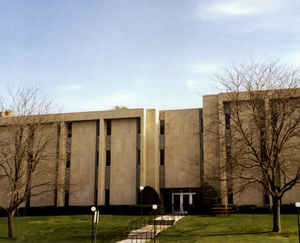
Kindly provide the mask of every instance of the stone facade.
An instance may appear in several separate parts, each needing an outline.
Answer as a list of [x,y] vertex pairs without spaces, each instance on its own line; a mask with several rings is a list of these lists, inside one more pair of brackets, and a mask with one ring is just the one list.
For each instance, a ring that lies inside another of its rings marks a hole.
[[[225,139],[226,133],[224,126],[224,96],[220,95],[203,96],[203,108],[199,109],[167,110],[159,111],[152,109],[122,109],[106,111],[67,113],[48,115],[48,122],[57,124],[56,130],[51,131],[55,136],[55,142],[48,148],[58,155],[49,162],[50,172],[46,177],[65,185],[63,190],[56,190],[30,200],[30,206],[34,207],[45,206],[60,206],[121,205],[135,205],[140,203],[141,188],[150,187],[158,194],[165,205],[174,211],[184,212],[187,207],[195,204],[204,184],[208,185],[216,192],[221,204],[233,203],[237,205],[248,204],[264,205],[264,198],[263,189],[258,186],[253,186],[246,191],[233,196],[232,203],[228,197],[228,184],[215,179],[216,174],[226,179],[227,174],[222,174],[219,168],[226,163]],[[285,202],[289,203],[300,199],[296,194],[299,190],[298,186],[286,195]],[[5,196],[0,196],[0,204],[5,204]],[[5,136],[5,131],[1,135]]]
[[[249,98],[249,93],[243,92],[238,94],[230,93],[222,93],[215,95],[208,95],[203,97],[203,119],[204,129],[203,133],[204,149],[204,175],[205,181],[210,183],[218,192],[221,198],[223,204],[244,205],[254,205],[262,207],[269,207],[271,203],[271,198],[260,183],[252,183],[243,188],[242,186],[242,178],[252,178],[251,173],[261,174],[260,169],[255,169],[245,166],[243,174],[235,175],[234,172],[224,168],[232,158],[242,158],[237,153],[245,153],[244,160],[249,160],[252,155],[250,152],[247,156],[247,149],[241,149],[241,145],[245,140],[240,138],[241,134],[235,130],[238,127],[234,125],[234,112],[239,111],[238,116],[245,131],[247,131],[246,136],[251,136],[252,146],[256,147],[257,151],[261,154],[261,138],[263,136],[270,141],[272,132],[270,130],[271,114],[272,112],[270,106],[278,100],[286,100],[290,106],[299,102],[300,92],[299,88],[288,93],[284,90],[274,91],[267,91],[263,93],[254,92],[253,97]],[[287,159],[284,168],[284,174],[287,178],[278,177],[281,185],[285,183],[285,179],[289,180],[295,176],[300,160],[299,149],[299,136],[296,134],[287,144],[285,148],[289,154],[283,154]],[[255,125],[252,108],[254,107],[249,105],[250,101],[261,102],[262,109],[260,110],[265,129],[264,135],[262,135]],[[300,200],[300,188],[297,183],[293,188],[284,195],[281,201],[282,204],[292,204]],[[291,121],[298,119],[300,108],[296,104],[295,117],[291,117]],[[218,175],[221,180],[215,180]],[[289,94],[294,94],[291,98]],[[235,109],[233,112],[229,109]],[[279,110],[279,113],[284,111]]]

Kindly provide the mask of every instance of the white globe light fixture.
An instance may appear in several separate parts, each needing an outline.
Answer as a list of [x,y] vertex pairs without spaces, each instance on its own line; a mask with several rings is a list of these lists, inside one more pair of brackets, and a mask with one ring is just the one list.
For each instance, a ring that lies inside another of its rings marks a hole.
[[153,210],[155,210],[159,207],[155,204],[153,204],[152,207]]
[[144,190],[144,186],[140,186],[140,191],[143,191]]
[[92,206],[91,209],[92,212],[95,212],[96,211],[96,207],[94,206]]
[[296,202],[295,205],[298,209],[300,206],[300,202]]

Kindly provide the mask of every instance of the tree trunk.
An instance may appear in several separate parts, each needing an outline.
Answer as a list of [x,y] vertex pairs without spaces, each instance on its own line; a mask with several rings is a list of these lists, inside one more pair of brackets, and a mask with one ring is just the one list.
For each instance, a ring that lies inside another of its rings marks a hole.
[[273,214],[273,232],[280,232],[281,230],[280,213],[280,199],[276,198],[272,198],[273,204],[272,208]]
[[8,214],[8,238],[12,239],[14,236],[14,231],[13,222],[14,212],[9,211]]

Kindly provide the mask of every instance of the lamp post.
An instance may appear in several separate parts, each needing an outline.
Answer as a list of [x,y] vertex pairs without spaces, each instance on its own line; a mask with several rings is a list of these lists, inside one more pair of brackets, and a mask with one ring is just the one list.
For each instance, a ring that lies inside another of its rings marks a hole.
[[95,206],[93,206],[91,207],[92,215],[92,223],[91,228],[92,226],[91,233],[91,243],[96,243],[97,227],[98,222],[99,224],[99,216],[100,218],[99,211]]
[[143,195],[142,191],[144,190],[144,186],[140,186],[140,197],[141,211],[141,217],[143,214]]
[[155,203],[154,205],[153,203],[152,208],[154,210],[153,214],[154,214],[153,222],[154,232],[154,243],[156,243],[156,222],[155,217],[156,211],[158,207]]
[[297,213],[298,225],[298,242],[300,243],[300,228],[299,224],[300,224],[299,218],[299,214],[300,202],[296,202],[295,205],[297,209]]

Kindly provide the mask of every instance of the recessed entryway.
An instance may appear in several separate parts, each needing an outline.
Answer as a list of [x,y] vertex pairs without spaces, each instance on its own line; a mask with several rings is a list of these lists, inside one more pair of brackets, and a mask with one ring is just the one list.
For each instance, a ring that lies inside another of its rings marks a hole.
[[193,195],[197,194],[195,193],[172,193],[172,212],[176,214],[186,214],[188,213],[188,209],[192,206],[193,202]]

